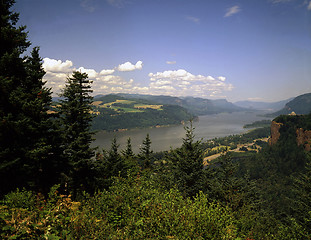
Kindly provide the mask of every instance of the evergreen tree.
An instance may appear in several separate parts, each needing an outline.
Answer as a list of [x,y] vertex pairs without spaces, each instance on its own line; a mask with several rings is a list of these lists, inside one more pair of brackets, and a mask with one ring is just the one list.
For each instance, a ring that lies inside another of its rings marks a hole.
[[69,187],[73,192],[74,197],[79,189],[81,191],[85,190],[89,191],[93,189],[92,157],[94,156],[94,148],[89,147],[92,141],[93,141],[90,129],[93,117],[91,113],[91,104],[93,98],[89,95],[92,91],[90,86],[91,82],[88,79],[87,73],[73,72],[72,77],[67,77],[67,83],[61,95],[63,98],[60,103],[60,108],[61,120],[63,127],[63,134],[64,152],[69,168],[65,171],[70,180]]
[[126,170],[127,174],[135,174],[139,171],[138,166],[137,158],[134,153],[132,149],[131,140],[131,138],[128,138],[127,143],[125,150],[122,151],[122,158],[124,159],[125,165]]
[[32,169],[30,172],[33,179],[32,181],[37,189],[42,192],[48,193],[51,186],[59,182],[64,165],[62,157],[62,150],[60,147],[60,137],[59,128],[55,122],[55,115],[48,112],[52,101],[51,94],[51,89],[45,87],[45,83],[43,79],[45,72],[42,67],[42,60],[39,55],[39,48],[35,47],[32,52],[31,56],[27,57],[25,62],[26,66],[27,75],[25,87],[27,100],[24,105],[24,111],[28,118],[32,120],[28,122],[28,128],[30,137],[28,143],[32,146],[26,156],[30,159],[29,167]]
[[112,141],[110,150],[108,152],[106,160],[107,165],[107,169],[106,170],[109,175],[109,177],[116,176],[122,176],[124,177],[126,173],[125,170],[125,165],[123,160],[121,156],[118,151],[119,146],[115,137],[114,137]]
[[132,148],[131,142],[131,138],[128,138],[127,141],[126,149],[122,151],[123,156],[126,158],[130,158],[134,157],[134,154]]
[[173,177],[173,181],[177,186],[178,189],[186,196],[194,197],[199,191],[203,189],[202,183],[204,178],[203,169],[203,152],[200,146],[200,141],[195,141],[194,129],[191,121],[189,126],[185,127],[186,132],[186,136],[183,141],[181,148],[174,150],[167,154],[166,158],[169,164]]
[[18,18],[18,14],[10,10],[14,3],[14,0],[1,0],[0,6],[0,98],[0,195],[17,187],[31,187],[40,191],[45,183],[41,177],[47,173],[45,169],[49,168],[47,158],[53,144],[47,142],[48,137],[46,134],[51,124],[48,124],[50,117],[46,112],[51,101],[50,90],[44,87],[45,83],[42,79],[45,73],[42,67],[41,59],[39,56],[39,48],[34,48],[30,57],[22,56],[30,45],[30,43],[27,39],[26,26],[17,27]]
[[153,151],[151,149],[151,143],[152,143],[150,139],[149,134],[147,134],[145,139],[143,141],[143,145],[140,149],[139,158],[141,162],[143,169],[146,169],[151,167],[152,155]]

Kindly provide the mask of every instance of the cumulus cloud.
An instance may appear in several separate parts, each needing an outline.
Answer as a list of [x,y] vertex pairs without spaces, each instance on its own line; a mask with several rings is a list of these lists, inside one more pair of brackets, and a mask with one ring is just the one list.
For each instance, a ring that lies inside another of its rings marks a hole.
[[149,92],[149,87],[142,87],[135,83],[134,79],[127,80],[122,78],[121,76],[113,75],[115,73],[115,69],[119,68],[124,71],[130,71],[138,69],[142,69],[142,61],[138,61],[135,65],[126,63],[120,65],[114,69],[104,69],[99,72],[93,69],[88,69],[83,67],[75,68],[72,62],[68,60],[64,61],[47,58],[43,58],[43,67],[46,72],[44,78],[47,87],[52,88],[53,96],[58,95],[65,86],[67,78],[71,75],[73,71],[78,71],[88,74],[88,79],[92,81],[92,88],[94,94],[105,94],[122,92],[127,93],[140,93],[145,94]]
[[221,81],[225,81],[227,79],[225,77],[221,76],[220,76],[217,78]]
[[110,75],[114,73],[116,71],[113,69],[109,69],[105,70],[105,69],[101,71],[100,74],[101,75]]
[[62,60],[57,60],[48,58],[44,58],[43,61],[43,68],[48,72],[71,72],[72,70],[73,63],[71,61],[67,60],[64,62],[60,61]]
[[237,5],[236,5],[232,7],[227,9],[226,13],[225,13],[224,17],[229,17],[235,14],[236,14],[241,11],[240,7]]
[[46,72],[44,79],[47,83],[46,86],[51,87],[54,94],[53,95],[59,94],[65,86],[66,80],[71,75],[73,71],[79,71],[88,74],[88,77],[92,82],[93,95],[101,94],[120,93],[156,94],[161,95],[186,96],[211,97],[221,97],[224,91],[231,91],[233,88],[232,84],[227,83],[224,76],[215,77],[202,75],[195,75],[183,69],[163,71],[164,72],[149,73],[149,82],[144,86],[142,86],[136,82],[134,78],[127,79],[123,76],[127,75],[120,76],[116,75],[117,70],[125,72],[143,68],[142,67],[142,61],[138,61],[135,65],[129,62],[124,63],[113,69],[104,69],[98,72],[95,70],[82,67],[76,68],[74,67],[72,62],[68,60],[64,61],[46,58],[45,57],[43,65]]
[[87,73],[89,79],[90,78],[97,78],[95,77],[99,74],[93,69],[86,69],[83,67],[81,67],[76,70],[82,73]]
[[121,71],[123,72],[128,71],[141,70],[143,65],[143,62],[142,61],[138,61],[135,65],[130,62],[127,62],[119,65],[117,69],[119,70],[117,71]]
[[226,78],[222,76],[216,77],[200,75],[195,75],[183,69],[177,70],[172,70],[161,72],[153,73],[149,73],[149,77],[151,82],[149,88],[150,86],[150,91],[160,94],[167,94],[183,96],[187,95],[192,96],[208,97],[215,96],[221,94],[225,91],[230,91],[233,89],[233,85],[225,82]]

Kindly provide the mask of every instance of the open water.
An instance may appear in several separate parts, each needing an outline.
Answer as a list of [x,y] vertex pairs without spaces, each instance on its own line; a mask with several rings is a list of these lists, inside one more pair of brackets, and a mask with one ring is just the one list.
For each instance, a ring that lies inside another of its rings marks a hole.
[[[99,147],[99,149],[110,149],[111,141],[115,136],[119,145],[120,143],[120,149],[124,149],[128,139],[130,136],[132,145],[133,151],[137,153],[142,144],[142,142],[146,137],[148,132],[152,142],[151,147],[154,152],[168,150],[172,147],[173,148],[180,147],[182,143],[182,138],[185,137],[185,132],[183,124],[177,126],[173,126],[157,128],[135,129],[122,132],[109,132],[99,131],[95,136],[96,141],[91,145]],[[203,141],[217,137],[223,137],[236,134],[240,134],[248,131],[250,129],[245,129],[242,127],[246,124],[252,123],[259,120],[267,119],[269,118],[264,117],[257,112],[237,112],[233,113],[225,113],[210,115],[200,116],[198,121],[194,122],[195,132],[196,139],[203,139]]]

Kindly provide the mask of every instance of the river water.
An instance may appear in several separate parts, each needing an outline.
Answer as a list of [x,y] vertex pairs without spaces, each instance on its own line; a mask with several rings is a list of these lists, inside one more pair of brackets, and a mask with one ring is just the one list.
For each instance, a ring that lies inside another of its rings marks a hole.
[[[92,145],[97,147],[108,150],[111,144],[111,140],[116,137],[121,150],[125,148],[128,139],[130,136],[132,145],[133,151],[137,153],[148,133],[152,142],[151,147],[154,152],[169,150],[171,146],[173,148],[180,147],[182,143],[182,138],[185,137],[185,132],[183,124],[177,126],[173,126],[157,128],[135,129],[122,132],[107,132],[101,131],[96,133],[95,140]],[[255,112],[235,112],[233,113],[225,113],[210,115],[200,116],[198,121],[193,124],[195,128],[194,132],[197,139],[203,139],[203,141],[217,137],[221,137],[243,133],[249,130],[242,127],[245,125],[259,120],[268,119]]]

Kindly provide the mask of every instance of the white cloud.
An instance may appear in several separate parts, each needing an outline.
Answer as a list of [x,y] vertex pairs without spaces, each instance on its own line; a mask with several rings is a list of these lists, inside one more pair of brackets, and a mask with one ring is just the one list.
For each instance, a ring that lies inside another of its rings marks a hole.
[[167,64],[172,65],[176,64],[176,61],[166,61]]
[[200,19],[192,16],[187,16],[186,19],[197,24],[201,23],[200,22]]
[[117,69],[120,71],[125,72],[123,71],[128,71],[141,70],[143,65],[143,62],[142,61],[138,61],[135,65],[129,62],[123,63],[125,64],[120,64]]
[[88,79],[92,81],[93,94],[125,93],[154,94],[162,95],[183,96],[212,97],[220,97],[224,91],[231,91],[233,88],[232,84],[227,83],[225,77],[221,76],[216,77],[200,75],[195,75],[183,69],[166,71],[148,74],[150,82],[143,86],[137,83],[133,78],[127,79],[117,75],[113,75],[118,71],[115,70],[131,71],[142,68],[142,61],[138,61],[135,65],[129,62],[120,65],[113,69],[104,69],[99,72],[93,69],[88,69],[83,67],[77,68],[74,67],[72,62],[68,60],[64,62],[58,60],[46,58],[44,61],[44,68],[46,72],[44,78],[47,82],[46,86],[51,87],[54,94],[60,93],[65,86],[66,80],[71,75],[73,71],[80,71],[88,74]]
[[67,73],[72,71],[72,68],[73,64],[71,61],[67,60],[64,62],[60,61],[62,60],[57,60],[48,58],[44,58],[43,61],[43,68],[44,68],[46,72],[65,72]]
[[226,14],[225,13],[224,17],[229,17],[235,14],[236,14],[241,11],[240,7],[237,5],[236,5],[232,7],[227,9]]
[[[46,72],[44,79],[47,83],[46,82],[46,86],[52,88],[53,95],[59,94],[64,87],[67,79],[71,75],[73,71],[79,71],[88,74],[88,79],[93,82],[92,87],[94,94],[106,94],[115,92],[124,92],[133,93],[134,86],[138,94],[140,90],[146,93],[146,89],[140,87],[135,83],[133,79],[127,80],[123,79],[121,76],[111,75],[115,73],[115,69],[104,69],[99,72],[93,69],[89,69],[82,67],[77,68],[73,67],[73,63],[71,61],[67,60],[64,62],[55,59],[45,58],[43,64],[43,66]],[[126,71],[138,69],[142,69],[142,61],[138,61],[135,65],[128,63],[120,65],[122,70]]]
[[151,82],[149,86],[150,87],[150,91],[159,94],[169,94],[179,96],[184,95],[205,97],[216,96],[217,94],[221,94],[225,91],[230,91],[234,88],[232,84],[225,83],[226,78],[222,76],[215,78],[211,76],[195,75],[190,73],[183,69],[177,70],[172,70],[161,72],[153,73],[149,73],[150,80]]
[[104,69],[98,74],[103,75],[110,75],[114,73],[116,71],[113,69],[108,69],[106,70]]
[[86,69],[83,67],[81,67],[76,70],[79,71],[83,73],[87,73],[89,79],[90,78],[97,78],[95,77],[99,74],[93,69]]
[[311,10],[311,1],[310,1],[307,8],[309,10]]
[[225,81],[226,79],[226,77],[220,76],[217,78],[221,81]]

